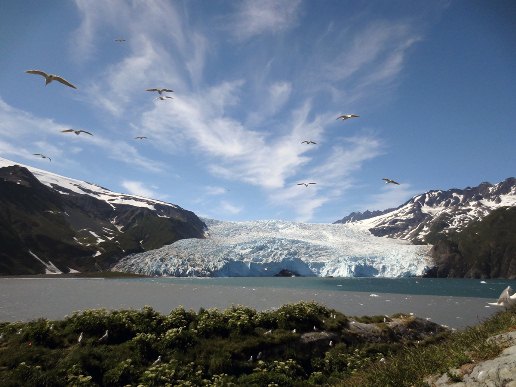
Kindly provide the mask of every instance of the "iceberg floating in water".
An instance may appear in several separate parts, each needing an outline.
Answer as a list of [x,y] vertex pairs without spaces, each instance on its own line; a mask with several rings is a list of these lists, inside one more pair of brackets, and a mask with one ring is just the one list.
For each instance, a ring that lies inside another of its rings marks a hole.
[[431,246],[413,245],[406,241],[373,236],[368,231],[344,224],[313,224],[282,221],[265,221],[231,222],[202,219],[208,226],[207,239],[184,239],[158,249],[131,255],[121,260],[112,270],[160,276],[208,276],[212,277],[231,276],[272,276],[283,270],[305,276],[364,277],[399,277],[421,275],[429,264],[429,251]]

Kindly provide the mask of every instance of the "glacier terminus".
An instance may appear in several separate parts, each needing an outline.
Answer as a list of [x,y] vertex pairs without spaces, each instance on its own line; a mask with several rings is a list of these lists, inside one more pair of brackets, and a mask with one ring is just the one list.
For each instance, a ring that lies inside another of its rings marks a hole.
[[183,277],[188,276],[211,277],[240,276],[273,276],[284,270],[301,276],[344,277],[401,277],[422,275],[430,263],[429,259],[430,245],[414,245],[407,241],[383,237],[374,237],[371,233],[352,224],[315,224],[284,221],[262,221],[234,222],[203,219],[208,228],[205,239],[183,239],[158,249],[130,255],[124,258],[115,265],[112,270],[136,273],[155,276],[170,276]]

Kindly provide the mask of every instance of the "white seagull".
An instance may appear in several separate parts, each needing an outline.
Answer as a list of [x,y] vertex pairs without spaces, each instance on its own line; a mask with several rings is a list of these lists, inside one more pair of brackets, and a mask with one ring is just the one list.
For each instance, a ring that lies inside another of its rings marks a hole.
[[37,153],[32,155],[39,156],[40,156],[40,157],[45,159],[45,158],[49,160],[50,162],[51,160],[51,158],[46,156],[42,154]]
[[108,338],[108,330],[106,330],[103,336],[99,338],[99,340],[97,341],[102,342],[106,342]]
[[386,184],[392,184],[399,185],[401,184],[391,179],[387,178],[382,178],[382,180],[384,180]]
[[303,186],[308,187],[310,185],[314,185],[318,183],[313,182],[309,182],[307,183],[297,183],[297,185],[305,185]]
[[511,295],[512,289],[509,285],[508,287],[503,290],[499,297],[498,301],[493,303],[488,303],[489,305],[498,306],[502,306],[506,307],[506,308],[515,303],[516,303],[516,294]]
[[77,342],[79,343],[77,344],[81,344],[83,337],[83,332],[81,332],[79,336]]
[[163,88],[149,88],[151,89],[146,89],[146,91],[153,92],[157,92],[161,95],[165,92],[175,92],[171,89]]
[[317,143],[311,140],[304,140],[306,141],[302,141],[301,143],[312,144],[317,144]]
[[152,365],[156,365],[160,363],[161,363],[161,355],[159,355],[157,359],[152,363]]
[[138,136],[134,138],[137,139],[141,139],[139,140],[147,139],[147,137],[145,136]]
[[353,114],[344,114],[342,115],[338,117],[337,116],[337,121],[338,119],[345,120],[352,118],[356,118],[360,116]]
[[42,75],[45,79],[45,85],[49,84],[50,83],[55,80],[67,86],[77,89],[77,87],[60,76],[52,74],[47,74],[46,72],[39,70],[27,70],[26,73],[33,74]]
[[93,134],[89,132],[84,130],[66,129],[67,130],[63,130],[60,132],[67,133],[72,133],[72,132],[79,136],[80,133],[84,133],[93,136]]

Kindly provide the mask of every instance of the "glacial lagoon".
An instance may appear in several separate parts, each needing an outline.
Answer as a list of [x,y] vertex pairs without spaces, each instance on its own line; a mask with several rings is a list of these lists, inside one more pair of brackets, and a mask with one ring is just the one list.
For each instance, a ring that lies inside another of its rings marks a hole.
[[38,318],[59,319],[76,311],[96,308],[119,309],[140,309],[147,304],[163,314],[181,305],[188,309],[213,308],[225,309],[234,305],[245,305],[261,310],[273,309],[287,303],[302,301],[315,301],[351,316],[374,315],[390,315],[397,312],[410,313],[458,329],[473,325],[497,311],[497,307],[488,307],[487,302],[496,300],[502,290],[509,285],[516,289],[516,280],[490,280],[407,278],[392,279],[380,278],[288,278],[262,277],[198,278],[173,278],[165,277],[108,279],[96,278],[61,278],[48,276],[35,278],[7,277],[0,278],[0,321],[26,321]]

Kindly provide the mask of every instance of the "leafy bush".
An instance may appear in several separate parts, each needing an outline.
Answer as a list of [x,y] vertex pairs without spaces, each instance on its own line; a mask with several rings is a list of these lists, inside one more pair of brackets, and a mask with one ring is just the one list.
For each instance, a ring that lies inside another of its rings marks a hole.
[[275,317],[278,323],[278,327],[282,329],[294,329],[302,331],[306,331],[313,330],[314,326],[319,328],[323,325],[322,320],[330,316],[330,312],[323,306],[314,302],[298,302],[300,303],[289,304],[282,306],[276,312],[271,312]]

